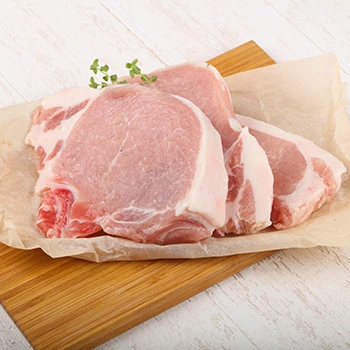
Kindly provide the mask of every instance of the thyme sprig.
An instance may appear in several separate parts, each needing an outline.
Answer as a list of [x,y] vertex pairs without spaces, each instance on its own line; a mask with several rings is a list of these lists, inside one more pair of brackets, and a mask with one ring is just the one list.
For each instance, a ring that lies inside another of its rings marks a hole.
[[151,76],[150,78],[146,75],[141,72],[141,70],[137,64],[138,63],[138,59],[134,59],[133,61],[126,64],[126,68],[128,68],[130,77],[134,79],[135,75],[141,75],[141,80],[145,82],[147,84],[151,84],[156,81],[158,77],[156,76]]
[[[96,81],[94,76],[90,76],[90,82],[89,86],[96,89],[99,88],[103,88],[115,84],[125,84],[128,82],[125,80],[117,80],[119,79],[117,74],[109,74],[109,65],[100,65],[99,61],[100,60],[96,58],[90,66],[90,70],[96,75],[101,74],[103,81],[99,82]],[[131,62],[126,63],[126,67],[129,71],[130,78],[134,78],[136,75],[140,75],[143,82],[145,82],[140,85],[149,85],[153,83],[157,80],[157,76],[153,76],[149,77],[147,75],[143,74],[140,68],[137,64],[139,59],[135,59]]]

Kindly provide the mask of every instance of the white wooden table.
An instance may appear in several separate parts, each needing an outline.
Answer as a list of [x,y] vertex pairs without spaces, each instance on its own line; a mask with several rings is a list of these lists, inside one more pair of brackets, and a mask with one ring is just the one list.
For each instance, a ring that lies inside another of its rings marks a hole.
[[[137,56],[144,71],[187,61],[203,61],[226,51],[252,38],[277,61],[293,60],[332,51],[339,57],[343,81],[350,83],[350,0],[344,0],[273,0],[206,1],[154,0],[133,1],[101,0],[70,1],[66,0],[0,0],[0,107],[36,99],[65,87],[88,84],[90,63],[97,56],[119,74],[124,73],[124,63]],[[350,349],[350,249],[315,248],[306,250],[290,250],[281,252],[230,278],[191,299],[100,346],[98,350],[126,349]],[[0,349],[19,350],[31,347],[2,308],[0,306]],[[348,91],[348,109],[350,95]]]

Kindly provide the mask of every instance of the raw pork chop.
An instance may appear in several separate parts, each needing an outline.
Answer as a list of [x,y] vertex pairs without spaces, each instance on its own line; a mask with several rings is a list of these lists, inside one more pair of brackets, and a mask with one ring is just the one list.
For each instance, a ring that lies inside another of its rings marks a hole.
[[[241,130],[241,126],[237,120],[232,106],[230,93],[226,84],[218,71],[212,66],[205,63],[186,63],[180,65],[164,68],[150,73],[149,76],[155,75],[159,78],[151,86],[165,92],[177,95],[187,99],[192,102],[201,109],[204,114],[208,117],[215,128],[217,129],[221,136],[224,152],[229,148],[237,138]],[[137,75],[134,79],[126,78],[127,81],[142,83],[141,78]]]
[[[271,225],[270,219],[273,195],[273,176],[266,156],[260,146],[247,130],[241,134],[241,127],[237,120],[232,106],[230,93],[226,84],[218,71],[212,66],[205,63],[187,63],[180,65],[161,69],[148,74],[158,76],[157,81],[152,85],[162,91],[182,96],[197,105],[206,115],[221,135],[223,148],[225,155],[230,187],[228,194],[226,206],[226,216],[225,225],[218,231],[220,235],[231,232],[239,234],[247,234],[256,232]],[[141,82],[139,77],[127,80]]]
[[306,220],[311,214],[325,203],[331,200],[339,189],[341,184],[341,176],[346,170],[344,164],[332,155],[318,147],[310,141],[298,136],[284,131],[272,125],[250,118],[237,115],[238,119],[243,126],[248,126],[251,134],[255,137],[265,151],[274,175],[274,199],[271,219],[274,226],[278,229],[285,229],[296,225]]
[[273,175],[270,167],[266,165],[268,161],[266,154],[259,145],[256,139],[250,135],[248,128],[243,128],[238,139],[226,153],[225,160],[225,164],[229,179],[228,194],[226,202],[226,212],[231,214],[226,217],[226,221],[224,226],[217,230],[218,234],[223,235],[224,233],[233,232],[237,234],[254,233],[271,225],[270,217],[273,199]]
[[48,237],[82,237],[90,235],[102,229],[107,233],[128,238],[138,242],[162,244],[196,242],[209,237],[214,229],[223,225],[225,217],[225,202],[227,191],[227,179],[219,135],[205,116],[195,105],[184,99],[134,84],[106,88],[100,91],[87,88],[67,89],[45,99],[33,115],[33,125],[26,141],[35,147],[39,155],[41,167],[35,191],[43,196],[37,219],[38,228]]

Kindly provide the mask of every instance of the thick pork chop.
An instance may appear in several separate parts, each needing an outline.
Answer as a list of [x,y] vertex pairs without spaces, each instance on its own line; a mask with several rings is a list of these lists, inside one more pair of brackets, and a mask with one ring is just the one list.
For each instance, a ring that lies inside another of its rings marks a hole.
[[139,242],[160,244],[196,242],[209,237],[215,228],[222,226],[225,220],[225,202],[227,191],[227,175],[225,170],[220,137],[207,118],[195,105],[185,99],[134,84],[109,87],[99,91],[88,88],[67,89],[45,99],[33,115],[33,125],[27,137],[27,142],[35,147],[39,155],[41,167],[36,192],[43,196],[37,219],[38,228],[48,237],[82,237],[90,235],[102,229],[109,234],[125,237]]
[[310,141],[298,136],[284,131],[272,125],[250,118],[237,115],[238,119],[243,126],[249,127],[250,132],[257,140],[265,151],[269,161],[274,177],[274,198],[271,219],[274,226],[278,229],[285,229],[296,225],[306,220],[312,213],[334,197],[341,185],[341,176],[346,170],[344,164],[331,154],[318,147]]
[[[186,63],[180,65],[163,68],[150,73],[149,76],[156,75],[158,78],[151,86],[165,92],[177,95],[187,99],[200,108],[220,134],[222,141],[224,152],[229,148],[238,137],[241,127],[232,108],[231,97],[227,86],[220,74],[214,67],[205,63]],[[132,82],[143,83],[138,75],[134,79],[126,78],[127,81]]]
[[[247,234],[256,232],[271,225],[270,221],[273,193],[273,176],[267,158],[259,144],[247,130],[241,134],[242,127],[238,122],[234,112],[228,87],[218,71],[212,66],[205,63],[187,63],[177,66],[169,67],[152,72],[148,75],[156,75],[159,79],[151,85],[162,91],[182,96],[197,105],[206,115],[221,135],[223,150],[225,155],[230,187],[228,194],[226,206],[226,224],[218,231],[221,235],[228,233]],[[138,78],[127,80],[131,81],[143,82]],[[262,185],[257,185],[258,180]]]
[[268,160],[265,152],[258,144],[257,140],[249,133],[248,128],[243,128],[237,140],[226,153],[225,160],[225,164],[229,179],[228,184],[228,195],[226,201],[226,220],[225,225],[218,230],[216,234],[223,235],[226,233],[233,232],[237,234],[254,233],[271,225],[270,217],[273,199],[273,175],[270,167],[267,167]]

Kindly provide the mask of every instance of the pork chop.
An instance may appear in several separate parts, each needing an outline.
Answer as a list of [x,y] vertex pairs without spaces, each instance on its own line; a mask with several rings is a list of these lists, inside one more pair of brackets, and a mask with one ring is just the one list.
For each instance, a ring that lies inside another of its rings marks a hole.
[[[241,130],[241,127],[236,117],[232,106],[230,92],[224,80],[216,68],[206,63],[184,63],[184,64],[163,68],[150,73],[149,76],[156,75],[158,78],[151,86],[165,92],[177,95],[187,99],[192,102],[201,109],[204,114],[208,117],[221,136],[224,153],[235,142]],[[125,79],[130,82],[143,83],[139,75],[134,78],[126,77]]]
[[[170,67],[151,72],[149,76],[156,75],[158,78],[152,86],[162,91],[182,96],[197,105],[206,115],[221,135],[223,150],[226,160],[226,168],[228,173],[230,188],[228,194],[226,206],[226,217],[225,224],[218,232],[221,236],[225,233],[247,234],[254,233],[271,225],[270,221],[273,193],[273,176],[267,158],[259,144],[247,130],[241,134],[242,127],[238,122],[234,112],[228,87],[217,69],[206,63],[187,63]],[[142,83],[140,76],[133,79],[129,78],[126,80]],[[261,181],[261,185],[256,184]]]
[[127,84],[96,90],[88,88],[74,88],[64,90],[43,100],[40,107],[33,113],[33,125],[25,141],[35,147],[40,159],[39,177],[35,191],[43,197],[37,219],[37,226],[48,237],[86,237],[102,229],[109,234],[128,238],[138,242],[163,244],[197,242],[210,236],[215,228],[222,226],[225,220],[225,202],[227,191],[227,178],[219,135],[207,118],[195,105],[185,99],[135,84]]
[[273,205],[271,219],[274,226],[278,229],[284,229],[292,227],[306,220],[312,213],[334,197],[341,185],[341,178],[346,169],[343,163],[334,156],[312,143],[312,142],[301,137],[284,131],[275,126],[247,117],[237,115],[239,122],[244,126],[249,127],[250,132],[257,140],[265,151],[273,173],[274,179],[274,185],[273,189],[274,195]]
[[226,201],[226,216],[225,225],[218,230],[216,236],[231,232],[239,234],[255,233],[271,225],[270,217],[273,199],[273,175],[270,167],[266,165],[268,161],[266,154],[254,137],[250,135],[248,128],[243,128],[237,140],[226,153],[225,160],[225,164],[229,179],[228,184],[228,193]]

